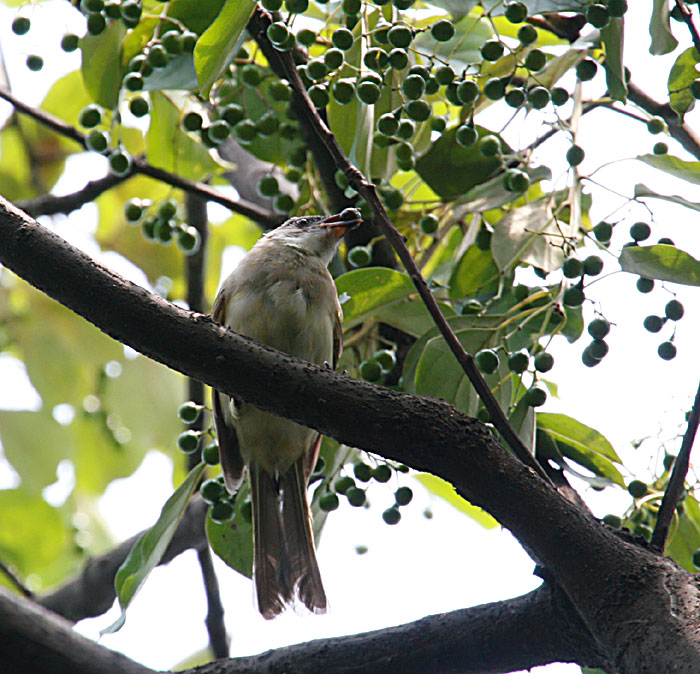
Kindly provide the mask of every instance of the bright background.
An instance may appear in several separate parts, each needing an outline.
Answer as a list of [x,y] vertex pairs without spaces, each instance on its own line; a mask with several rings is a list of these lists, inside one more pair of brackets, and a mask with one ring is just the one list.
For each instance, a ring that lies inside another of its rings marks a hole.
[[[331,608],[326,616],[287,615],[266,623],[253,608],[251,582],[216,560],[233,656],[252,654],[283,645],[316,638],[360,632],[407,622],[427,615],[517,596],[535,588],[541,581],[532,575],[534,565],[506,530],[485,529],[440,500],[434,499],[410,476],[400,476],[401,482],[414,488],[414,501],[402,510],[403,520],[392,528],[381,522],[381,511],[392,503],[395,484],[370,487],[371,510],[353,509],[346,502],[328,519],[319,548],[319,560]],[[671,295],[662,289],[646,296],[636,292],[632,276],[613,273],[586,291],[613,324],[609,356],[595,369],[586,369],[579,360],[586,339],[572,346],[557,340],[551,349],[556,361],[550,378],[559,384],[559,401],[551,397],[544,410],[568,413],[604,433],[638,478],[650,479],[665,448],[673,454],[679,450],[684,413],[690,406],[700,372],[696,338],[700,331],[697,290],[670,286],[687,309],[676,336],[679,357],[668,363],[655,356],[660,337],[644,331],[641,320],[649,313],[660,313]],[[154,572],[129,610],[125,628],[100,640],[105,646],[122,652],[152,668],[169,668],[206,645],[204,592],[194,552],[189,552]],[[153,522],[172,489],[172,465],[166,456],[152,451],[135,474],[110,486],[99,506],[117,540],[127,538]],[[78,67],[78,56],[47,49],[38,31],[19,39],[9,29],[15,10],[0,6],[0,39],[13,92],[22,100],[37,105],[56,76]],[[678,157],[691,159],[672,139],[648,135],[644,126],[612,112],[599,110],[581,118],[578,142],[587,149],[582,175],[605,162],[610,156],[631,157],[648,152],[656,140],[665,140]],[[647,53],[649,3],[631,3],[626,20],[626,59],[635,82],[660,102],[667,98],[664,78],[676,54],[654,58]],[[682,194],[686,199],[700,201],[700,189],[632,161],[621,161],[596,172],[596,181],[629,196],[639,181],[664,194]],[[89,205],[50,227],[133,280],[145,284],[143,275],[115,253],[101,254],[91,237],[96,215]],[[654,236],[670,236],[678,246],[700,259],[697,215],[690,211],[659,201],[648,204],[653,208]],[[0,354],[0,409],[36,408],[40,403],[19,362]],[[51,1],[36,6],[30,13],[36,25],[50,26],[52,39],[64,29],[82,33],[82,27],[62,1]],[[73,179],[66,176],[53,191],[58,195],[79,189],[85,176],[93,178],[106,172],[106,161],[99,156],[70,158]],[[649,221],[649,212],[640,204],[633,205],[600,187],[596,189],[594,223],[622,207],[620,213]],[[630,496],[616,488],[597,494],[580,481],[575,481],[596,514],[620,513],[630,504]],[[555,137],[538,151],[541,160],[551,166],[557,187],[565,185],[567,140]],[[71,492],[71,470],[63,468],[45,495],[51,503],[60,503]],[[77,630],[94,638],[119,615],[115,607],[108,615],[79,623]],[[27,52],[44,54],[46,65],[42,73],[32,74],[23,66]],[[0,489],[13,486],[17,477],[0,453]],[[581,671],[577,666],[557,664],[532,670],[550,674]],[[526,123],[505,133],[531,139],[539,130]],[[691,44],[683,26],[673,24],[682,51]],[[488,127],[499,129],[498,115],[490,108],[484,120]],[[230,267],[240,255],[232,250],[226,259]],[[11,108],[0,103],[0,119],[4,119]],[[690,125],[699,120],[696,111],[686,115]],[[590,91],[604,92],[598,77]],[[368,546],[367,554],[356,554],[356,545]],[[427,507],[435,514],[429,521],[422,514]],[[631,441],[649,439],[635,450]],[[606,260],[606,273],[617,266]]]

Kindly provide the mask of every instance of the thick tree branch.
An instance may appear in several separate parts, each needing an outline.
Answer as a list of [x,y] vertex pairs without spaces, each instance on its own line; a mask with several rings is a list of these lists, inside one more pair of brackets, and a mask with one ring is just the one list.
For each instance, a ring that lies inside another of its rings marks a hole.
[[[90,559],[79,575],[49,594],[33,598],[35,602],[68,620],[74,622],[103,614],[111,607],[116,597],[114,587],[114,578],[117,570],[142,534],[137,534],[103,555]],[[204,550],[208,545],[204,528],[204,521],[207,505],[198,497],[190,503],[160,563],[164,565],[188,549]]]
[[[545,472],[511,426],[506,416],[477,367],[472,356],[466,352],[441,310],[404,242],[405,238],[396,229],[387,214],[373,184],[367,180],[357,168],[352,165],[334,136],[320,117],[302,82],[293,59],[285,52],[280,52],[280,60],[284,70],[284,75],[299,100],[304,106],[304,116],[309,122],[314,134],[322,141],[331,157],[335,166],[345,174],[349,183],[370,205],[375,221],[394,249],[412,281],[438,329],[488,411],[493,424],[519,459],[542,478],[548,480]],[[271,22],[270,13],[257,5],[248,28],[258,41],[266,40],[266,31]]]
[[663,498],[651,540],[651,545],[659,552],[663,552],[669,532],[675,509],[683,496],[686,476],[689,468],[690,456],[700,420],[700,384],[688,419],[688,425],[684,435],[680,451],[674,463],[672,473]]
[[[357,635],[312,641],[253,656],[219,661],[188,671],[194,674],[280,674],[285,671],[300,674],[325,674],[329,672],[391,674],[497,673],[522,669],[557,661],[599,664],[602,659],[580,624],[572,622],[565,599],[544,585],[536,590],[518,598],[427,617],[412,623]],[[70,624],[0,588],[0,662],[3,674],[114,674],[154,674],[151,670],[86,639],[72,630]]]
[[[152,166],[143,157],[133,157],[132,166],[128,174],[120,178],[119,183],[133,175],[142,174],[224,206],[234,212],[245,216],[258,223],[265,229],[276,227],[284,221],[284,216],[259,207],[255,204],[241,200],[233,200],[224,196],[210,186],[202,183],[189,180],[160,168]],[[0,98],[8,101],[19,111],[31,117],[57,133],[72,140],[87,149],[85,136],[76,129],[62,120],[42,110],[28,105],[19,100],[8,90],[0,87]],[[43,214],[49,214],[48,207],[54,208],[53,213],[73,211],[73,205],[83,199],[82,191],[95,189],[95,184],[89,184],[77,193],[61,197],[54,197],[52,201],[39,202],[38,206],[43,208]],[[35,206],[31,201],[29,207]]]

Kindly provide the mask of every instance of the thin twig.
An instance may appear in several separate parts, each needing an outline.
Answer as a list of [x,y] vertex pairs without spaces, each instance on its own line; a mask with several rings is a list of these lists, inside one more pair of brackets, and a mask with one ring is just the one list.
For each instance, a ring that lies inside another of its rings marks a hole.
[[0,570],[11,582],[24,597],[32,599],[34,595],[30,589],[26,587],[17,574],[6,564],[0,560]]
[[230,645],[224,621],[224,609],[221,599],[218,581],[212,559],[210,547],[198,550],[198,559],[202,573],[207,602],[207,614],[205,620],[209,638],[210,649],[214,658],[219,659],[228,657],[230,653]]
[[[145,175],[190,193],[197,194],[205,199],[221,204],[233,212],[246,216],[267,229],[276,227],[286,219],[283,215],[261,208],[255,204],[242,200],[233,200],[224,196],[208,185],[186,179],[163,169],[151,165],[142,157],[134,157],[130,171],[121,179],[124,180],[136,174]],[[13,105],[16,110],[31,117],[57,133],[74,141],[87,150],[86,136],[66,122],[40,109],[25,104],[4,88],[0,87],[0,97]],[[62,213],[61,200],[71,203],[82,198],[75,194],[64,197],[54,197],[53,207]]]
[[688,425],[684,435],[680,451],[674,463],[673,468],[657,517],[656,523],[651,540],[651,546],[660,553],[664,551],[675,509],[683,495],[686,476],[689,468],[690,455],[700,419],[700,384],[688,420]]
[[679,11],[683,21],[687,26],[691,36],[695,48],[700,54],[700,35],[693,21],[691,12],[683,0],[675,0],[675,4]]
[[[283,60],[286,68],[285,76],[298,97],[305,102],[305,115],[314,132],[324,143],[336,166],[343,171],[349,183],[368,203],[374,215],[374,219],[396,252],[440,332],[481,399],[489,413],[493,424],[519,459],[544,479],[550,481],[545,472],[511,426],[507,418],[475,364],[473,357],[466,352],[440,309],[404,242],[405,238],[398,232],[389,218],[378,196],[375,186],[365,178],[361,172],[351,164],[332,133],[322,121],[308,95],[292,59],[288,57]],[[270,14],[257,5],[248,28],[255,34],[257,40],[266,39],[264,32],[271,23]]]

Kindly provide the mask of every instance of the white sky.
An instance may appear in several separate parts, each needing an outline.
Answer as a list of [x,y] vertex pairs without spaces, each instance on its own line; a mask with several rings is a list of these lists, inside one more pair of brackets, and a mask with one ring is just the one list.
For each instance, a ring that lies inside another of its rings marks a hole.
[[[381,520],[381,511],[391,503],[393,489],[371,488],[372,510],[352,509],[346,503],[329,518],[319,548],[319,561],[332,609],[326,617],[285,616],[266,623],[253,608],[251,583],[216,560],[234,656],[259,652],[289,643],[369,630],[413,620],[431,614],[516,596],[537,587],[539,580],[532,575],[533,564],[507,531],[486,530],[440,501],[432,498],[410,477],[401,480],[414,488],[414,502],[404,509],[401,525],[389,528]],[[573,346],[558,341],[552,348],[556,363],[550,378],[558,383],[560,399],[547,401],[546,411],[563,411],[603,432],[640,478],[648,477],[656,455],[653,441],[634,452],[630,440],[674,432],[698,384],[697,336],[700,332],[700,315],[697,290],[673,287],[687,308],[675,340],[679,354],[675,361],[664,363],[655,354],[660,339],[641,328],[647,313],[660,313],[671,295],[659,288],[650,295],[636,294],[633,277],[619,274],[592,286],[587,294],[615,325],[609,339],[610,353],[600,366],[587,370],[579,361],[585,338]],[[102,643],[159,670],[169,667],[206,645],[204,596],[194,553],[188,553],[153,573],[129,610],[126,624],[120,633],[102,638]],[[131,478],[114,482],[101,501],[101,511],[120,540],[152,524],[171,489],[171,467],[166,457],[153,452]],[[611,154],[630,157],[647,152],[660,137],[648,135],[643,127],[610,112],[597,111],[581,119],[579,138],[588,155],[581,171],[600,165]],[[55,73],[77,67],[77,55],[60,55],[53,49],[45,74],[28,74],[22,53],[45,53],[41,31],[18,39],[8,31],[14,10],[0,9],[0,41],[7,57],[13,92],[29,103],[39,103]],[[627,14],[626,50],[634,79],[660,101],[666,98],[664,77],[675,56],[660,58],[647,55],[649,3],[630,3],[634,10]],[[635,183],[642,182],[663,193],[681,194],[688,199],[700,202],[700,189],[642,166],[638,161],[618,163],[596,174],[598,182],[612,185],[618,193],[631,194]],[[682,248],[700,259],[700,237],[694,212],[660,202],[653,204],[656,221],[653,237],[670,236]],[[0,362],[0,397],[0,408],[10,407],[22,393],[28,407],[33,404],[31,389],[5,357]],[[624,510],[630,499],[619,490],[596,494],[582,486],[597,515]],[[569,143],[557,137],[541,148],[540,155],[554,170],[555,181],[565,173],[564,153]],[[33,19],[57,32],[65,21],[62,2],[36,6]],[[606,218],[620,203],[598,190],[592,220]],[[80,624],[79,631],[94,637],[117,616],[114,608],[110,614]],[[577,666],[556,664],[532,670],[544,674],[580,672]],[[70,227],[91,231],[90,216],[81,212],[70,218]],[[0,487],[12,485],[12,474],[0,455]],[[649,217],[640,206],[626,212],[631,222]],[[673,26],[684,50],[690,43],[681,25]],[[678,157],[689,158],[671,139],[663,138]],[[367,545],[370,551],[361,557],[353,551],[357,544]],[[487,125],[498,128],[494,111],[488,110]],[[95,176],[102,170],[100,158],[88,171]],[[430,522],[421,514],[427,505],[435,512]],[[79,186],[62,183],[60,190],[69,192]],[[698,122],[697,111],[687,115],[688,123]],[[525,124],[519,131],[526,138],[533,132]],[[617,267],[606,259],[606,273]],[[1,105],[0,118],[7,114],[8,106]],[[597,81],[592,91],[603,91]]]

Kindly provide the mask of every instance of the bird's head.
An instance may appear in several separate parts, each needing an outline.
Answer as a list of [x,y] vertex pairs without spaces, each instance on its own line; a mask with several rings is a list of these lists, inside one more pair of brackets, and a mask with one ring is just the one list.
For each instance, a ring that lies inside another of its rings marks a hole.
[[284,224],[268,233],[265,239],[300,248],[307,252],[318,255],[327,266],[329,264],[335,252],[340,240],[346,232],[358,226],[362,220],[359,209],[347,208],[340,213],[328,216],[303,216],[290,218]]

